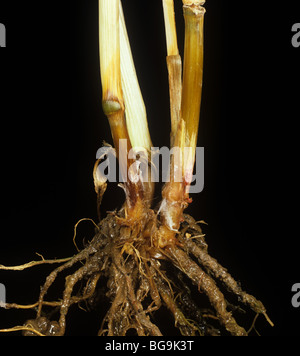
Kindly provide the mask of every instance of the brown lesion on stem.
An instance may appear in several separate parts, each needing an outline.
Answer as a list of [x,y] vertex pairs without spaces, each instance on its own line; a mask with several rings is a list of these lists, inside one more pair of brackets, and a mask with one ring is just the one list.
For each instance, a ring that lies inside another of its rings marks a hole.
[[159,247],[164,247],[170,244],[178,243],[176,239],[176,235],[179,231],[180,225],[183,219],[183,212],[187,207],[190,201],[186,187],[187,187],[186,182],[182,179],[183,173],[182,174],[183,151],[179,148],[184,147],[185,133],[185,124],[183,120],[180,120],[177,131],[174,143],[174,147],[178,147],[177,154],[176,153],[172,156],[170,166],[170,181],[165,184],[162,190],[162,200],[159,211],[161,218],[160,220],[162,225],[158,231],[159,239]]

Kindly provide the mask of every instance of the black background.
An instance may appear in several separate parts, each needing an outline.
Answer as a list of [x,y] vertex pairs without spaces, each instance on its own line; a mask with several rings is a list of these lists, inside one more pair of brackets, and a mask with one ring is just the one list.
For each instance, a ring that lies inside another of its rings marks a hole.
[[[264,1],[264,8],[245,2],[227,2],[219,0],[209,0],[206,5],[204,82],[198,145],[205,148],[205,191],[192,197],[194,201],[188,211],[197,219],[204,220],[209,224],[205,228],[210,254],[218,259],[249,292],[263,301],[276,327],[272,328],[261,318],[256,326],[262,335],[300,335],[300,310],[291,307],[292,284],[299,282],[299,181],[298,173],[300,50],[292,47],[292,25],[300,20],[295,1],[285,7],[276,5],[273,1]],[[7,27],[7,47],[0,50],[1,211],[0,220],[0,264],[15,266],[37,258],[35,251],[47,258],[72,256],[76,252],[72,242],[74,226],[79,219],[86,217],[97,219],[92,174],[97,149],[101,147],[103,140],[112,143],[108,124],[101,107],[101,86],[99,70],[98,45],[97,0],[37,2],[0,1],[0,22]],[[124,0],[123,4],[137,72],[147,111],[150,131],[154,147],[168,146],[170,126],[167,70],[165,60],[166,50],[161,1]],[[7,302],[32,303],[37,299],[40,287],[51,268],[43,267],[21,272],[0,272],[0,282],[7,286]],[[120,207],[124,198],[122,190],[112,184],[105,194],[102,207],[103,212]],[[67,332],[77,335],[96,333],[100,324],[99,320],[85,324],[84,312],[77,312],[78,321],[73,320],[73,329]],[[12,326],[34,315],[30,312],[0,310],[0,328]],[[175,0],[179,47],[182,55],[184,26],[180,0]],[[92,236],[93,226],[85,221],[78,229],[78,244]]]

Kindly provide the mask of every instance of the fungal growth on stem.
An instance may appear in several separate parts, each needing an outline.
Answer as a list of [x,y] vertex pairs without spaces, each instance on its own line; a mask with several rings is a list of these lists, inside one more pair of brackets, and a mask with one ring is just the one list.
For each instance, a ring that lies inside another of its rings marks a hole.
[[[105,304],[109,305],[104,317],[99,323],[98,335],[119,336],[133,335],[144,336],[159,336],[163,334],[158,315],[164,307],[173,317],[173,324],[183,336],[226,335],[245,336],[254,329],[254,322],[261,313],[272,326],[263,304],[253,296],[244,291],[227,270],[210,255],[202,227],[203,221],[197,221],[184,211],[191,202],[190,191],[195,160],[201,105],[203,77],[205,1],[183,0],[183,14],[185,22],[185,37],[183,61],[178,50],[176,26],[173,0],[162,0],[167,48],[166,67],[168,71],[171,125],[170,146],[177,154],[172,155],[169,166],[170,178],[162,187],[160,204],[153,206],[154,184],[150,179],[153,166],[150,153],[152,147],[145,106],[136,74],[123,12],[121,0],[99,0],[99,51],[103,110],[109,122],[113,144],[119,163],[125,200],[121,209],[109,213],[97,223],[93,222],[95,229],[95,234],[87,245],[74,256],[64,259],[35,261],[19,266],[8,267],[0,265],[0,270],[12,271],[28,269],[43,264],[58,264],[45,281],[36,302],[29,305],[6,303],[6,309],[31,309],[35,315],[21,326],[6,328],[0,332],[13,332],[22,331],[24,335],[65,335],[68,331],[68,316],[74,305],[86,305],[90,311],[102,309]],[[101,158],[95,163],[94,176],[95,188],[100,204],[108,182],[103,178],[98,170]],[[54,287],[58,275],[68,273],[64,289],[55,300],[46,300],[49,289]],[[241,310],[241,304],[248,313],[254,312],[252,326],[250,321],[248,330],[237,322],[235,315]],[[141,170],[140,159],[142,154],[147,162],[146,169]],[[228,302],[224,291],[232,295],[234,302]],[[201,304],[204,295],[209,306]],[[103,304],[103,298],[110,303]]]

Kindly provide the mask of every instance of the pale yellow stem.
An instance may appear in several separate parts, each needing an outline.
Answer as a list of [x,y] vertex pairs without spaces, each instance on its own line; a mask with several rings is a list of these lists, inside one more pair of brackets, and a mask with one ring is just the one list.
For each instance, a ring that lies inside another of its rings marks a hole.
[[123,108],[123,97],[121,83],[120,58],[120,46],[119,23],[119,0],[99,0],[99,38],[100,60],[100,66],[102,86],[103,106],[104,111],[108,116],[111,112],[115,112]]
[[174,4],[174,0],[162,0],[163,4],[164,15],[165,23],[166,36],[167,46],[167,50],[168,56],[174,56],[179,54],[177,40],[176,26],[175,19]]
[[137,147],[146,149],[147,151],[151,151],[152,144],[148,127],[147,115],[136,72],[132,55],[130,44],[128,37],[122,5],[120,0],[120,48],[121,74],[122,88],[125,106],[126,123],[131,143],[133,148]]

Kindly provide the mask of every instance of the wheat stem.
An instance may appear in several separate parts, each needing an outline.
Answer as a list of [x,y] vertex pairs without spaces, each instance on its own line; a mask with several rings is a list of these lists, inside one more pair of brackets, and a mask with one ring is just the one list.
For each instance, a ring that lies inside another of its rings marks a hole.
[[125,106],[126,125],[127,125],[128,132],[131,142],[133,148],[142,148],[150,152],[152,145],[148,125],[146,110],[139,84],[135,68],[128,36],[121,1],[120,2],[120,7],[119,11],[120,15],[120,48],[121,78],[123,95]]
[[163,4],[164,15],[165,25],[166,34],[167,48],[168,56],[175,56],[179,54],[177,40],[176,24],[175,19],[174,4],[174,0],[162,0]]
[[165,30],[166,34],[167,50],[167,64],[169,80],[170,109],[171,119],[171,130],[170,137],[171,147],[173,147],[180,119],[180,115],[182,95],[182,63],[181,58],[179,54],[177,40],[176,26],[174,8],[174,0],[162,0],[164,13]]
[[203,75],[203,29],[205,9],[198,4],[194,1],[192,5],[184,5],[183,7],[185,22],[185,40],[184,55],[183,78],[183,88],[181,112],[182,117],[186,124],[186,147],[191,147],[190,154],[186,159],[184,163],[185,180],[187,184],[190,184],[193,170],[198,133],[199,119],[201,103]]
[[143,190],[141,182],[133,183],[128,175],[128,169],[134,164],[134,160],[128,158],[128,153],[132,148],[127,128],[125,117],[125,109],[122,88],[121,70],[120,49],[120,0],[99,0],[99,38],[100,60],[100,67],[102,87],[102,102],[103,110],[107,117],[109,122],[114,144],[119,161],[120,170],[125,189],[126,199],[125,209],[127,217],[137,219],[143,210],[143,205],[142,201],[144,197]]

